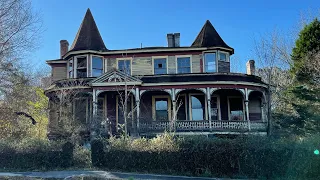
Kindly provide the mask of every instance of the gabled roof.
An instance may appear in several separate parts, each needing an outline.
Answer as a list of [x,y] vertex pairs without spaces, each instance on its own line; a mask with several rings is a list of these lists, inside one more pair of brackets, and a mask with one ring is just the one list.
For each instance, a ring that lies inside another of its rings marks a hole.
[[142,81],[141,80],[137,78],[124,73],[116,69],[113,69],[98,77],[92,81],[91,82],[93,86],[106,85],[116,85],[114,84],[124,85],[126,82],[127,84],[128,85],[137,85],[142,83]]
[[231,49],[233,52],[233,48],[232,48],[225,43],[213,26],[209,20],[208,19],[192,44],[191,47],[221,47]]
[[107,50],[103,41],[100,34],[91,12],[89,8],[88,9],[82,22],[76,36],[72,45],[69,51],[86,50],[91,50],[102,51]]

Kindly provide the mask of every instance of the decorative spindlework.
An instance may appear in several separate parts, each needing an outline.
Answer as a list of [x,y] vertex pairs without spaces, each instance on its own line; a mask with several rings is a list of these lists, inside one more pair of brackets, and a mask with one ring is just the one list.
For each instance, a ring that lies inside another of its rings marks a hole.
[[125,85],[126,82],[129,85],[137,84],[141,84],[142,82],[140,79],[129,75],[118,70],[116,70],[114,69],[108,72],[95,79],[91,82],[93,86],[98,85],[104,84],[105,85],[111,84],[114,85],[114,84]]

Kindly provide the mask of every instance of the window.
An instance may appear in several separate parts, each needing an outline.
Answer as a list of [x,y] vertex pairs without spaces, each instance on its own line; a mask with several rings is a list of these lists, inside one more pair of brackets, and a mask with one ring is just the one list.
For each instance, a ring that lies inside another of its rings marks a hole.
[[243,120],[244,113],[243,112],[243,101],[241,97],[229,97],[228,100],[229,98],[228,104],[229,102],[229,119],[232,120]]
[[154,59],[154,74],[167,74],[167,62],[166,58],[156,58],[158,59]]
[[218,98],[216,97],[211,97],[211,102],[210,100],[211,106],[211,120],[218,120],[219,118],[219,111],[218,102]]
[[205,72],[217,72],[216,63],[216,53],[205,53]]
[[191,110],[192,120],[204,120],[205,118],[205,99],[204,95],[192,95],[190,96]]
[[93,56],[92,59],[92,77],[97,77],[103,74],[103,58],[101,57]]
[[171,105],[169,99],[169,97],[163,96],[154,96],[152,97],[153,109],[153,119],[159,121],[168,121],[170,118]]
[[191,73],[190,61],[190,57],[178,57],[177,60],[177,73]]
[[77,57],[77,78],[83,78],[87,77],[87,58],[85,57]]
[[68,68],[68,72],[69,78],[73,78],[73,59],[70,59],[69,61]]
[[227,59],[227,54],[223,52],[219,52],[219,61],[225,61],[226,63]]
[[118,69],[123,72],[129,75],[131,75],[131,60],[118,60]]

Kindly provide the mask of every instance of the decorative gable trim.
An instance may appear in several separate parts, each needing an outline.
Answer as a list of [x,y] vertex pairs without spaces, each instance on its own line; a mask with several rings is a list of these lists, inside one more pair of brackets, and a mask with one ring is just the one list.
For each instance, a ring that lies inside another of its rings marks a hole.
[[118,70],[114,69],[113,69],[98,77],[92,81],[91,82],[92,86],[106,86],[125,85],[141,85],[142,83],[142,81],[141,80],[137,78],[124,73]]

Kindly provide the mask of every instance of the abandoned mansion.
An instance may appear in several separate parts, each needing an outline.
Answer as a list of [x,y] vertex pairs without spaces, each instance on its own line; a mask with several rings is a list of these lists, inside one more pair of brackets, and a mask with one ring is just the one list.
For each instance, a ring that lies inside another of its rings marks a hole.
[[181,135],[202,134],[208,135],[215,134],[266,134],[268,130],[267,107],[267,85],[255,73],[255,65],[253,60],[249,60],[246,65],[246,74],[230,73],[230,58],[234,53],[234,49],[225,43],[208,19],[193,42],[188,46],[180,46],[180,33],[173,33],[167,34],[168,47],[143,47],[128,49],[111,50],[106,47],[91,13],[88,9],[73,42],[70,48],[67,40],[60,40],[60,59],[47,60],[47,64],[52,67],[51,84],[44,92],[49,99],[49,114],[48,137],[53,138],[61,135],[66,131],[73,132],[77,130],[83,135],[101,135],[105,134],[114,135],[125,133],[131,135],[144,136],[155,135],[169,130]]

